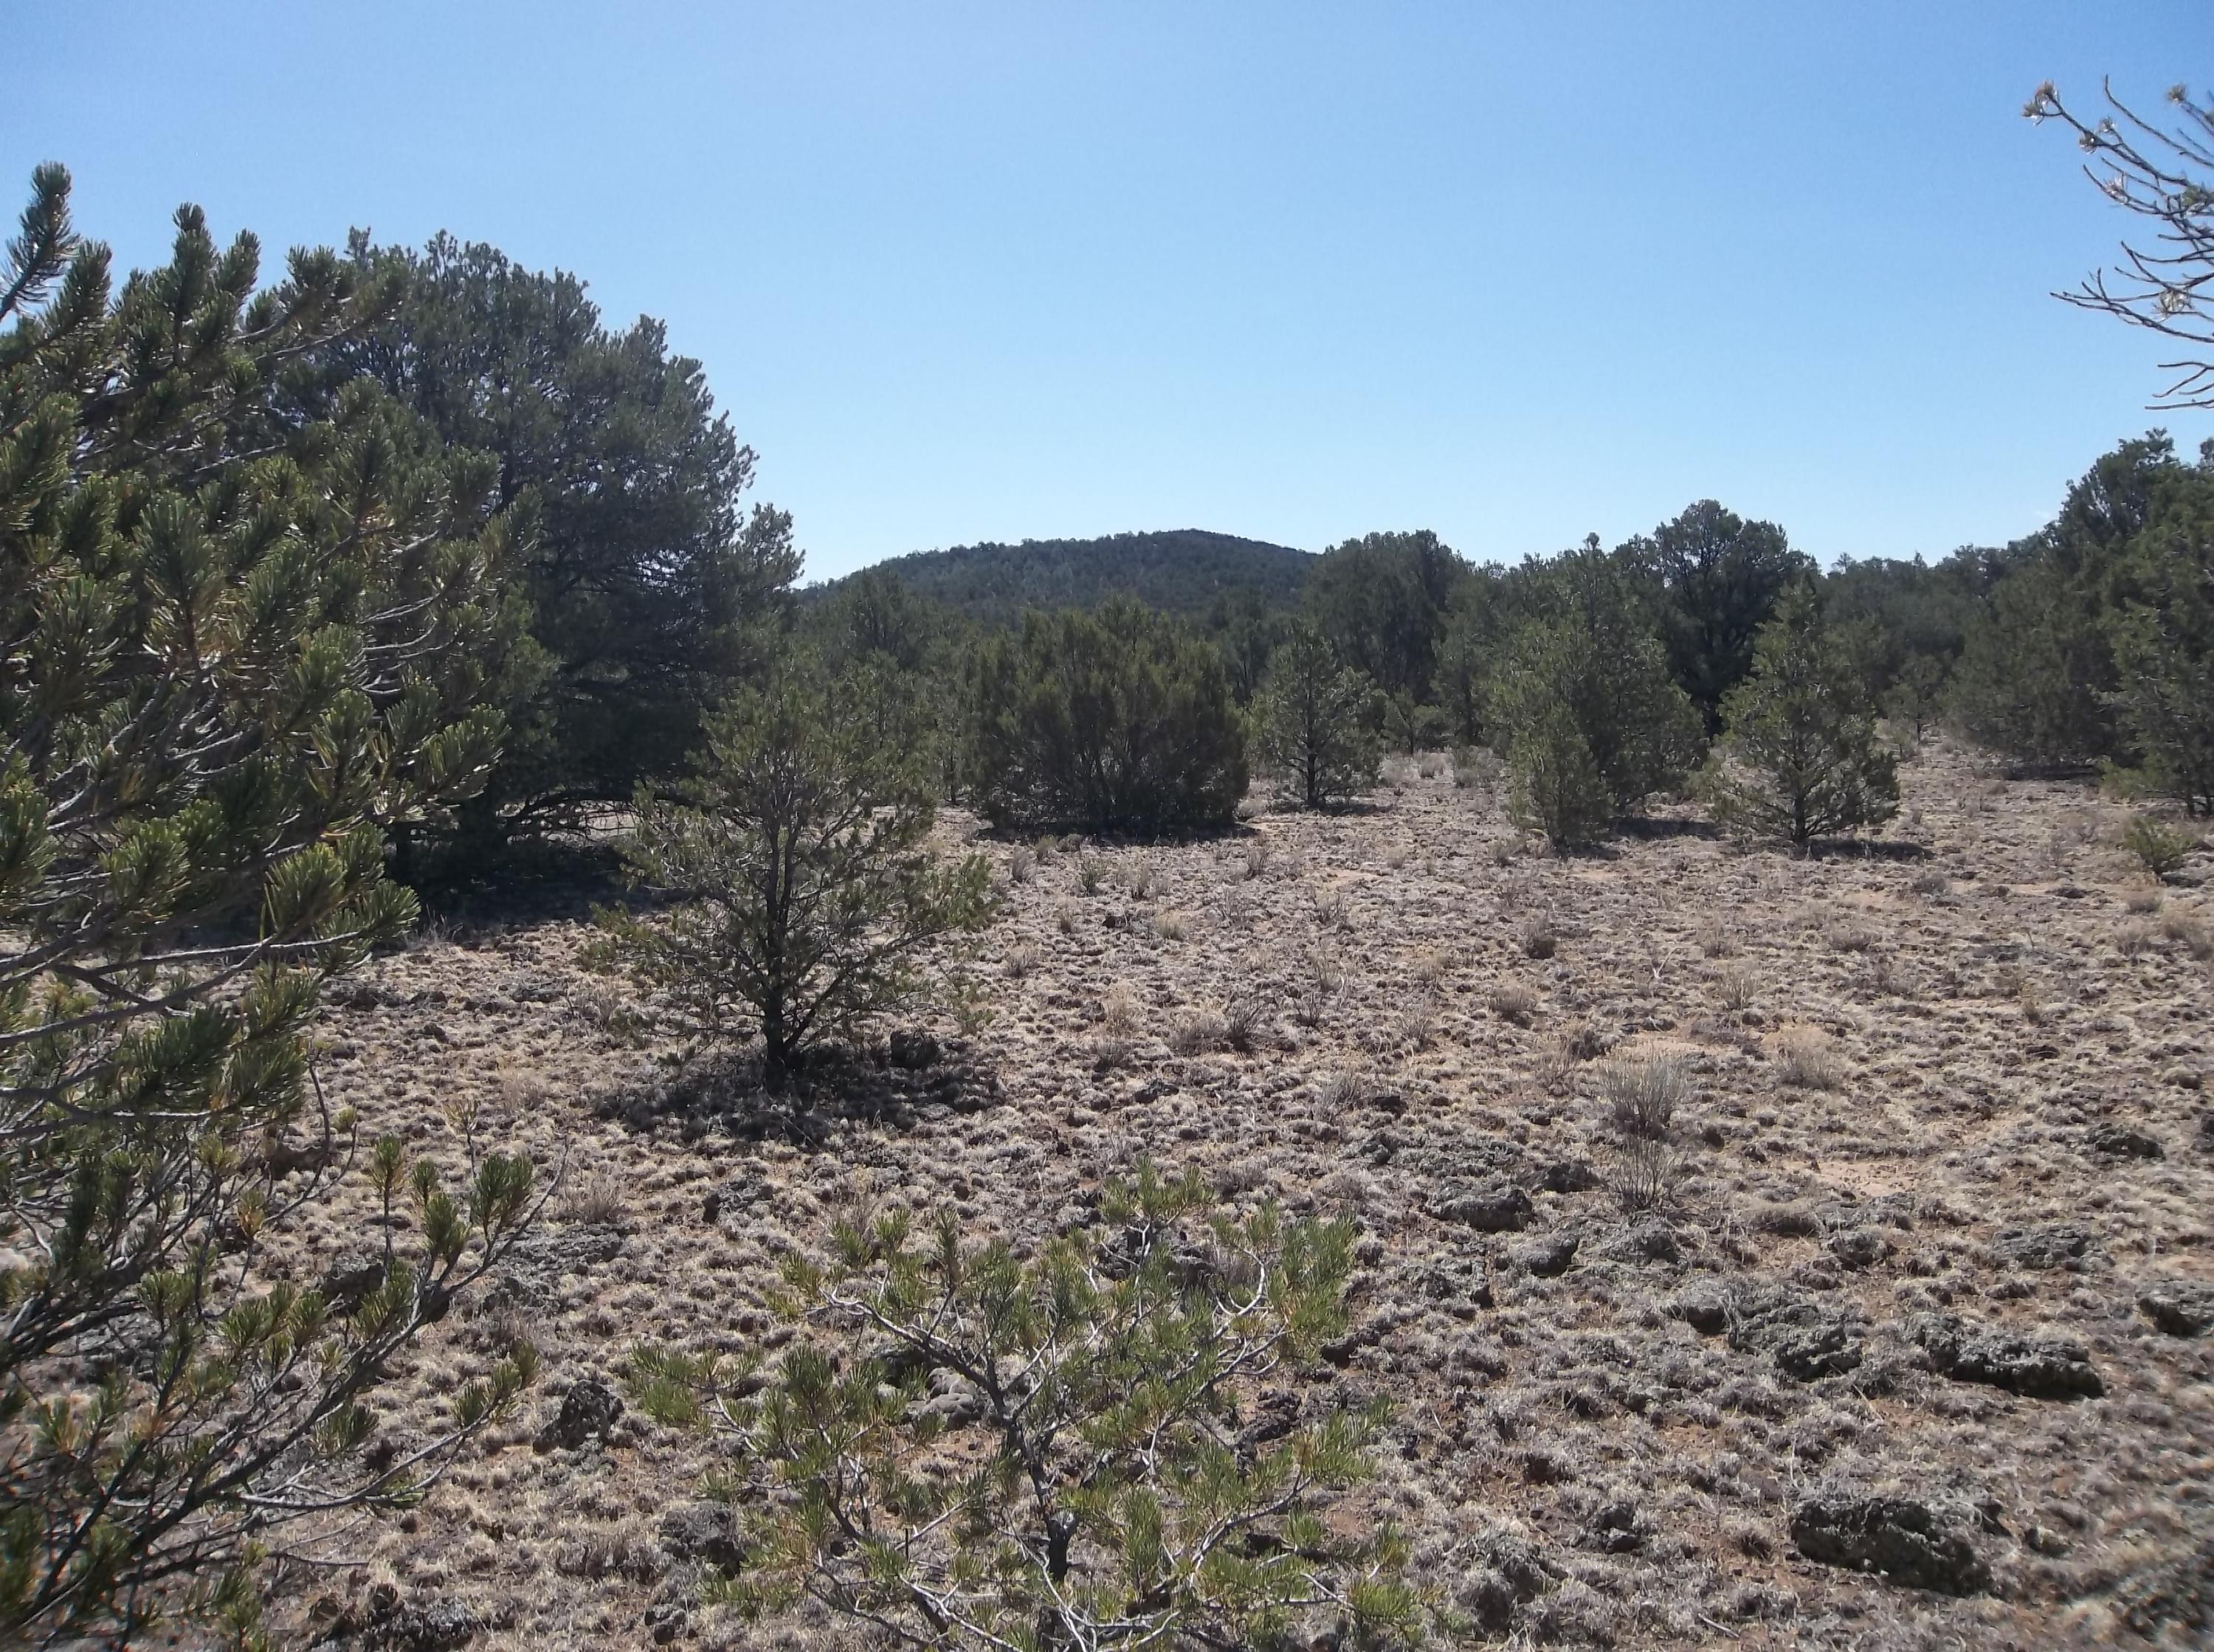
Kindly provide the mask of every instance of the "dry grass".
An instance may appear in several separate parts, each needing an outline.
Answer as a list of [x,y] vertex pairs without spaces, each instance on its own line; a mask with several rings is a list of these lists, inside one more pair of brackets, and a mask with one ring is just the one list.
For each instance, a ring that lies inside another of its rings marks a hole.
[[[2153,1281],[2214,1278],[2202,1241],[2214,1172],[2199,1129],[2214,1075],[2207,898],[2186,866],[2161,903],[2111,840],[2080,841],[2098,806],[2089,787],[2043,780],[1992,786],[1938,743],[1901,769],[1917,860],[1746,856],[1692,833],[1624,839],[1604,858],[1522,856],[1492,789],[1416,783],[1355,814],[1270,814],[1264,838],[1131,847],[1039,843],[999,925],[957,958],[974,1001],[915,1008],[880,1028],[850,1111],[829,1099],[799,1138],[679,1100],[659,1112],[629,1099],[683,1068],[685,1039],[653,999],[578,969],[578,923],[469,921],[371,962],[327,1021],[316,1071],[327,1099],[461,1174],[469,1151],[517,1146],[566,1177],[531,1264],[461,1303],[396,1369],[380,1437],[415,1438],[519,1335],[545,1349],[547,1387],[406,1515],[337,1538],[362,1568],[308,1582],[277,1604],[285,1643],[312,1641],[303,1608],[322,1592],[361,1611],[372,1582],[476,1614],[474,1652],[652,1644],[649,1610],[682,1610],[678,1646],[857,1649],[860,1640],[804,1612],[748,1625],[703,1606],[660,1526],[726,1458],[631,1411],[602,1448],[533,1449],[572,1381],[618,1380],[633,1341],[780,1356],[774,1293],[786,1255],[823,1255],[832,1221],[857,1209],[958,1210],[967,1229],[1029,1249],[1094,1212],[1099,1183],[1146,1155],[1250,1202],[1355,1218],[1361,1264],[1349,1335],[1239,1398],[1238,1435],[1284,1404],[1308,1415],[1389,1397],[1396,1415],[1374,1484],[1334,1507],[1334,1529],[1398,1521],[1419,1582],[1450,1609],[1536,1558],[1475,1638],[1485,1645],[2048,1646],[2161,1566],[2187,1562],[2214,1495],[2214,1409],[2198,1403],[2211,1343],[2157,1331],[2137,1302]],[[1958,1525],[2006,1587],[1960,1600],[1807,1561],[1789,1535],[1793,1501],[1827,1484],[1903,1490]],[[2108,1393],[2076,1405],[1951,1381],[1910,1359],[1909,1323],[1925,1312],[2084,1343]],[[1860,1325],[1855,1370],[1802,1383],[1759,1346],[1672,1316],[1702,1293]],[[309,1284],[372,1228],[358,1174],[251,1262]],[[2089,1230],[2085,1255],[2060,1269],[2015,1265],[2000,1247],[2058,1222]],[[927,1030],[958,1058],[922,1072],[881,1066],[886,1033]],[[2109,1124],[2163,1156],[2095,1148]],[[948,809],[940,836],[956,844],[976,823]],[[1542,927],[1557,944],[1532,960],[1524,934]],[[1499,1201],[1508,1231],[1470,1223]]]

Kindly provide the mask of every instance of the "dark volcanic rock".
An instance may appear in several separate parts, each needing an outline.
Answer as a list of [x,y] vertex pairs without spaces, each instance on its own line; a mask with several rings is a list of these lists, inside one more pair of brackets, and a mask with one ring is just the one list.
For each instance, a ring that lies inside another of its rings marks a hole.
[[2158,1139],[2143,1131],[2113,1123],[2095,1125],[2087,1133],[2086,1143],[2094,1151],[2110,1155],[2156,1160],[2165,1158],[2164,1149]]
[[1878,1230],[1865,1227],[1852,1227],[1833,1233],[1826,1242],[1826,1249],[1841,1265],[1855,1270],[1863,1270],[1881,1262],[1890,1253],[1892,1247],[1888,1239]]
[[2095,1232],[2083,1222],[2064,1222],[2012,1227],[2003,1229],[1992,1245],[1993,1253],[2003,1260],[2028,1269],[2050,1270],[2085,1256],[2095,1241]]
[[679,1504],[664,1514],[658,1525],[658,1536],[663,1547],[676,1560],[700,1560],[730,1572],[738,1570],[745,1557],[733,1511],[727,1503],[704,1501]]
[[2137,1301],[2141,1312],[2160,1330],[2178,1337],[2195,1337],[2214,1324],[2214,1284],[2193,1280],[2172,1279],[2149,1282],[2141,1288]]
[[1579,1248],[1579,1238],[1574,1234],[1550,1234],[1516,1247],[1510,1254],[1514,1262],[1532,1274],[1542,1277],[1555,1277],[1568,1271]]
[[365,1250],[350,1251],[333,1260],[318,1280],[317,1289],[329,1308],[340,1314],[349,1312],[382,1284],[387,1276],[387,1262],[382,1252]]
[[1455,1188],[1447,1190],[1431,1204],[1432,1213],[1443,1220],[1460,1222],[1483,1232],[1519,1231],[1527,1227],[1535,1211],[1528,1194],[1511,1183],[1499,1182],[1480,1189]]
[[1908,1335],[1928,1354],[1936,1371],[1954,1380],[1987,1385],[2027,1397],[2064,1400],[2101,1396],[2105,1392],[2103,1382],[2082,1345],[2058,1339],[2027,1337],[2002,1328],[1975,1324],[1949,1314],[1923,1314],[1909,1322]]
[[555,1419],[541,1433],[541,1442],[574,1449],[593,1437],[604,1437],[620,1417],[624,1408],[622,1401],[611,1387],[597,1378],[584,1377],[573,1383],[566,1393]]
[[1991,1585],[1990,1571],[1962,1535],[1942,1529],[1926,1505],[1904,1498],[1831,1496],[1811,1498],[1794,1509],[1789,1526],[1793,1540],[1805,1558],[1821,1564],[1877,1573],[1905,1586],[1956,1595],[1980,1593]]
[[1719,1284],[1695,1284],[1677,1296],[1665,1309],[1668,1315],[1689,1325],[1702,1335],[1718,1335],[1729,1326],[1730,1301],[1728,1291]]
[[1740,1353],[1765,1353],[1779,1372],[1801,1382],[1849,1373],[1862,1363],[1862,1340],[1866,1326],[1856,1314],[1783,1288],[1755,1285],[1734,1298],[1729,1309],[1729,1346]]

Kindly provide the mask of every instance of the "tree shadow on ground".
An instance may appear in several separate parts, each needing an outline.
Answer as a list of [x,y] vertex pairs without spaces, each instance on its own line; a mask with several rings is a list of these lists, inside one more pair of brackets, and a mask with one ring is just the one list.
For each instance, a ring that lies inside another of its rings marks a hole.
[[773,1076],[765,1071],[758,1045],[701,1051],[671,1068],[655,1068],[602,1094],[594,1104],[599,1117],[620,1120],[641,1134],[672,1133],[686,1143],[718,1136],[750,1141],[777,1139],[809,1149],[822,1148],[846,1125],[867,1125],[900,1130],[1000,1105],[1006,1094],[999,1077],[964,1039],[941,1041],[925,1033],[901,1031],[878,1045],[829,1047],[814,1053],[804,1067]]
[[644,907],[652,904],[650,893],[627,887],[619,853],[610,843],[582,838],[542,838],[521,841],[490,852],[469,855],[452,852],[427,856],[410,881],[429,920],[450,926],[531,924],[566,920],[586,921],[601,906]]

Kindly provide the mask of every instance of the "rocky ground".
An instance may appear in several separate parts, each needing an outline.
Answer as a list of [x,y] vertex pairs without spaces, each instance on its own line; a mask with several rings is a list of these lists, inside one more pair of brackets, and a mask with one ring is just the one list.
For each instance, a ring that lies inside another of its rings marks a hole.
[[[1091,1186],[1141,1156],[1202,1169],[1229,1200],[1353,1215],[1363,1230],[1355,1330],[1312,1376],[1309,1404],[1387,1392],[1398,1411],[1370,1499],[1414,1534],[1417,1575],[1479,1635],[1519,1644],[2030,1648],[2073,1640],[2198,1645],[2214,1631],[2214,1257],[2208,1254],[2214,907],[2205,853],[2162,890],[2116,846],[2122,814],[2081,784],[2002,781],[1956,753],[1931,752],[1904,770],[1906,807],[1877,849],[1801,859],[1733,848],[1686,816],[1586,859],[1544,859],[1507,826],[1495,796],[1431,759],[1342,816],[1259,810],[1239,835],[1196,844],[1027,849],[989,841],[1010,904],[971,964],[992,1017],[916,1021],[901,1057],[867,1080],[876,1117],[780,1121],[679,1054],[624,988],[579,969],[580,920],[457,920],[341,989],[321,1070],[333,1100],[456,1163],[470,1142],[522,1146],[566,1179],[543,1225],[495,1281],[410,1356],[383,1419],[397,1436],[523,1333],[543,1348],[547,1375],[517,1421],[471,1451],[418,1511],[345,1536],[371,1564],[289,1586],[284,1621],[301,1638],[365,1647],[830,1643],[833,1625],[743,1625],[696,1606],[700,1567],[730,1551],[727,1521],[696,1490],[711,1449],[611,1402],[632,1343],[773,1349],[784,1335],[764,1298],[781,1253],[819,1248],[833,1214],[860,1200],[951,1201],[973,1228],[1036,1241]],[[299,1234],[287,1265],[310,1280],[359,1251],[375,1210],[359,1186]],[[1617,1100],[1653,1083],[1682,1090],[1662,1152],[1625,1150]]]

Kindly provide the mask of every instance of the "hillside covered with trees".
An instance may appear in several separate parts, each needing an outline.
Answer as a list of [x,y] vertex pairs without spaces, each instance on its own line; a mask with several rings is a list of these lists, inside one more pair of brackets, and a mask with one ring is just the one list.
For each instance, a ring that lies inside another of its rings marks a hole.
[[[1225,600],[1251,598],[1270,612],[1294,607],[1316,559],[1310,552],[1225,533],[1184,529],[1162,532],[1130,532],[1085,539],[1030,539],[1014,545],[989,543],[910,553],[874,565],[917,594],[966,617],[997,625],[1011,621],[1026,609],[1093,608],[1118,595],[1171,613],[1198,617]],[[835,593],[845,581],[816,588]]]

